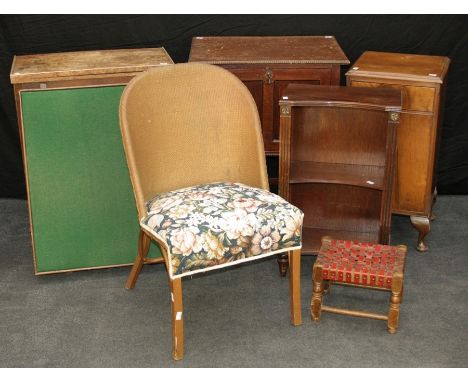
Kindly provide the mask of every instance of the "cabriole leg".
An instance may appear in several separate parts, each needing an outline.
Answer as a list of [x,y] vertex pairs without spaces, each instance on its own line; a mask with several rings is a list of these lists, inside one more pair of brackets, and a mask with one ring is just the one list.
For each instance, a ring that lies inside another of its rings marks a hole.
[[418,241],[416,249],[421,252],[426,252],[429,248],[424,242],[425,237],[429,233],[430,229],[430,221],[428,217],[420,216],[410,216],[410,220],[412,224],[416,229],[419,233],[418,237]]

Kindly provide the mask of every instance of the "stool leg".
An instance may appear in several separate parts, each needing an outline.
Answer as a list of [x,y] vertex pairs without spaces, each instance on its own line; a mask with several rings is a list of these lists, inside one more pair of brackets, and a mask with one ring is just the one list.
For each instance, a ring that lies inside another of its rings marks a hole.
[[319,322],[321,313],[321,309],[323,294],[323,286],[322,271],[322,267],[314,265],[313,272],[313,293],[311,303],[311,317],[315,322]]
[[397,332],[399,321],[400,305],[402,297],[403,285],[403,274],[395,274],[393,280],[390,301],[390,305],[388,317],[388,329],[389,333],[393,334]]

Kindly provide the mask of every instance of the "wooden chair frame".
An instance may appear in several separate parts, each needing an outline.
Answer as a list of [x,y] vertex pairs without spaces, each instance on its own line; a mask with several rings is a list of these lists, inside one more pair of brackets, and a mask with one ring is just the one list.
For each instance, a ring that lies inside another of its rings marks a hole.
[[[156,195],[194,185],[216,182],[236,182],[268,191],[268,181],[260,121],[256,105],[249,91],[239,79],[224,69],[212,65],[191,63],[173,65],[147,71],[132,80],[123,93],[120,108],[120,117],[122,137],[140,221],[147,215],[146,202]],[[168,271],[171,294],[171,305],[173,348],[173,359],[180,360],[184,355],[183,303],[181,275],[172,275],[171,255],[165,242],[150,230],[141,226],[138,241],[138,253],[126,284],[126,289],[133,289],[144,264],[164,262]],[[290,267],[291,319],[293,325],[301,325],[300,276],[300,249],[290,249],[289,254]],[[158,244],[163,255],[162,259],[147,259],[151,241]],[[172,136],[174,128],[174,113],[183,138],[175,142]],[[220,140],[210,146],[206,141],[206,134],[213,128],[212,138],[224,137]],[[159,150],[147,149],[147,142],[164,142]],[[180,167],[184,160],[197,165],[200,170],[194,172],[191,166]],[[205,155],[201,147],[210,149],[210,156]],[[190,95],[187,102],[181,101],[186,94]],[[192,147],[196,149],[193,156],[188,153]],[[217,155],[217,163],[213,166],[213,155]],[[219,116],[224,116],[221,124]]]
[[[155,237],[147,232],[140,230],[138,241],[138,253],[127,280],[125,287],[128,291],[135,287],[138,277],[144,264],[151,264],[164,262],[167,268],[169,267],[168,258],[164,245]],[[181,278],[169,278],[169,282],[171,294],[172,345],[172,355],[174,360],[181,360],[184,356],[184,332],[183,303],[182,282]],[[292,325],[297,326],[302,324],[300,282],[301,260],[301,250],[288,251],[290,273],[289,273],[290,307],[291,321]],[[159,244],[164,258],[152,259],[148,259],[147,257],[152,240]]]

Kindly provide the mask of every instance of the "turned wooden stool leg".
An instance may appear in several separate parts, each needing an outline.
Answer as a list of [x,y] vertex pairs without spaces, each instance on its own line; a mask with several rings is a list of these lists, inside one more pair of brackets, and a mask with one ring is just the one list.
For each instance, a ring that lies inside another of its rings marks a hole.
[[393,279],[392,286],[390,301],[390,305],[388,317],[388,329],[389,333],[393,334],[397,332],[399,321],[400,305],[402,297],[403,287],[403,274],[399,273],[394,275]]
[[173,349],[172,354],[174,360],[179,360],[183,359],[184,355],[184,333],[183,314],[183,310],[182,289],[181,278],[180,278],[170,280],[171,300],[172,327],[173,345]]
[[146,257],[149,251],[151,240],[141,229],[140,231],[138,241],[138,253],[128,278],[126,284],[125,288],[128,290],[133,289],[135,285],[144,263]]
[[279,268],[280,276],[285,277],[287,273],[289,266],[288,258],[288,254],[286,253],[282,253],[277,255],[277,260]]
[[323,287],[322,270],[321,266],[314,265],[313,270],[313,293],[311,303],[311,317],[315,322],[319,322],[321,313],[321,309],[323,294]]
[[421,252],[425,252],[429,249],[427,245],[424,243],[425,236],[429,233],[430,229],[430,221],[428,217],[420,216],[410,216],[410,220],[413,226],[417,229],[419,233],[418,238],[418,243],[416,249]]

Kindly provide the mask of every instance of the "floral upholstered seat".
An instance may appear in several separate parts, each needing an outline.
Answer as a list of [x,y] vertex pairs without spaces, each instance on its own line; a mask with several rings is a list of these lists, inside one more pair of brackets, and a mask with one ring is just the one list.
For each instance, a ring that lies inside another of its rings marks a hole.
[[166,244],[171,267],[170,272],[171,277],[183,276],[202,271],[206,268],[221,267],[237,262],[247,261],[301,247],[301,232],[303,213],[298,209],[280,197],[267,191],[237,183],[212,183],[185,188],[157,195],[147,203],[147,215],[140,222],[142,228],[157,237]]

